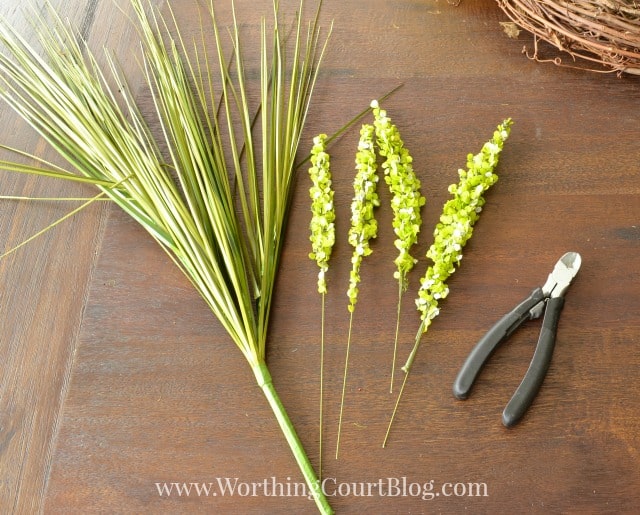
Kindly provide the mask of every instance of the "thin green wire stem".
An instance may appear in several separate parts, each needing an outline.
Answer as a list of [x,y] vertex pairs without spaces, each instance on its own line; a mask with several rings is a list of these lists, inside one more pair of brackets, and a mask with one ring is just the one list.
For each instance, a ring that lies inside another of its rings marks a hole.
[[392,425],[395,419],[396,414],[409,376],[408,370],[405,374],[401,387],[400,391],[396,400],[392,414],[388,425],[382,445],[383,448],[385,448],[389,437]]
[[325,295],[324,291],[321,295],[321,331],[320,354],[320,367],[319,390],[319,456],[318,475],[321,480],[322,477],[323,444],[323,442],[324,408],[323,410],[324,400],[324,362],[325,340]]
[[401,313],[401,309],[403,294],[403,288],[402,281],[398,281],[398,292],[397,315],[394,340],[393,354],[391,371],[390,388],[390,393],[393,393],[393,387],[395,375],[396,362],[397,358],[397,352],[399,333]]
[[353,315],[354,311],[350,311],[347,343],[344,368],[342,389],[341,394],[341,398],[339,418],[337,435],[335,459],[339,459],[339,453],[341,434],[343,418],[345,399],[348,369],[350,350],[352,330],[353,320]]
[[413,361],[421,342],[422,337],[424,333],[425,322],[423,320],[417,332],[414,346],[406,363],[402,368],[405,374],[400,391],[398,394],[382,445],[383,449],[386,446],[393,423],[395,419],[396,413],[404,392],[405,387]]

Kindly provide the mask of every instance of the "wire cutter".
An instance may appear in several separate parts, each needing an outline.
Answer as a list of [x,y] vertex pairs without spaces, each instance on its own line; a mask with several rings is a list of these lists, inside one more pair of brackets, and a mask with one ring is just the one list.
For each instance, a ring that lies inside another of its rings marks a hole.
[[515,425],[525,413],[533,401],[541,386],[550,364],[555,344],[559,316],[564,304],[564,294],[581,266],[581,256],[575,252],[568,252],[561,257],[543,286],[535,288],[529,296],[493,326],[474,347],[462,367],[453,385],[453,392],[455,397],[462,400],[467,398],[474,382],[481,369],[497,347],[513,333],[525,321],[538,318],[544,313],[541,332],[531,363],[522,381],[504,410],[502,417],[503,424],[507,427]]

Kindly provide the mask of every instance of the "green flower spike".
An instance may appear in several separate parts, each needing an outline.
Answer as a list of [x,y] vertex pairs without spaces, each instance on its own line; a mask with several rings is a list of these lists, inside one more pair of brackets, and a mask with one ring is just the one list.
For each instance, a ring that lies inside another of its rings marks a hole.
[[[448,277],[454,273],[462,258],[462,249],[473,234],[473,226],[478,219],[485,201],[483,195],[499,178],[494,172],[501,151],[510,131],[511,119],[506,119],[495,131],[492,139],[484,145],[480,153],[476,155],[469,154],[467,160],[467,170],[459,170],[460,183],[449,186],[449,191],[453,197],[445,203],[442,214],[434,232],[434,241],[427,253],[427,257],[433,262],[422,279],[416,302],[417,309],[421,312],[422,332],[426,332],[431,322],[439,313],[438,303],[448,295],[449,290],[445,283]],[[413,356],[409,356],[411,360],[403,368],[406,372],[410,366]]]
[[354,179],[354,195],[351,205],[351,225],[348,235],[348,240],[354,249],[351,260],[352,266],[347,294],[349,301],[348,309],[350,313],[350,317],[345,362],[336,451],[336,460],[338,457],[345,395],[353,316],[359,291],[358,286],[360,279],[360,268],[363,258],[371,254],[372,250],[369,244],[370,240],[377,237],[377,222],[374,217],[374,211],[380,204],[377,192],[377,184],[379,179],[377,173],[377,160],[375,152],[374,138],[375,130],[372,125],[366,124],[361,127],[360,138],[356,155],[356,175]]
[[511,119],[507,119],[495,129],[491,140],[484,145],[479,153],[475,155],[469,154],[467,158],[467,170],[459,170],[459,182],[448,187],[453,197],[445,203],[442,214],[434,232],[434,241],[426,255],[432,262],[422,279],[416,302],[417,308],[421,314],[421,325],[416,336],[415,344],[402,370],[406,373],[395,405],[383,444],[385,446],[411,367],[420,344],[422,335],[426,332],[433,319],[439,314],[439,301],[447,297],[449,290],[445,283],[449,276],[454,273],[462,258],[462,249],[472,235],[473,227],[478,218],[485,201],[483,195],[499,179],[494,171],[504,144],[508,137],[512,123]]
[[329,260],[335,240],[335,224],[334,193],[332,186],[330,167],[330,157],[325,148],[327,136],[323,133],[314,138],[311,153],[311,162],[312,166],[309,170],[309,174],[312,181],[310,191],[312,218],[310,224],[310,240],[312,244],[312,251],[309,255],[310,259],[315,260],[319,268],[317,287],[319,293],[323,294],[327,292],[325,276],[329,266]]
[[420,193],[421,183],[414,172],[412,164],[413,160],[403,142],[397,126],[392,123],[385,110],[380,109],[378,102],[374,100],[371,104],[373,111],[376,140],[380,155],[385,159],[382,165],[384,177],[392,195],[391,205],[393,214],[393,227],[396,237],[394,245],[400,251],[394,262],[397,268],[393,276],[398,280],[398,297],[396,331],[395,332],[390,391],[393,390],[402,296],[408,286],[408,274],[418,261],[410,253],[411,248],[417,243],[418,235],[422,223],[421,214],[421,209],[427,201]]
[[380,205],[379,198],[376,191],[378,182],[376,156],[373,138],[374,134],[374,127],[366,123],[362,128],[360,134],[360,139],[356,156],[356,175],[354,179],[354,195],[351,205],[351,225],[348,235],[348,241],[354,248],[352,259],[352,267],[347,295],[349,299],[348,311],[353,313],[357,301],[360,278],[359,270],[363,257],[370,255],[372,251],[369,244],[370,240],[377,237],[377,222],[374,217],[374,209]]
[[330,157],[326,150],[327,134],[320,134],[313,139],[313,145],[310,159],[312,167],[308,170],[312,183],[309,193],[311,200],[311,206],[312,218],[310,224],[310,239],[312,246],[312,251],[309,255],[310,259],[315,260],[319,268],[317,287],[322,297],[321,308],[320,376],[319,429],[319,463],[318,472],[320,478],[322,473],[323,418],[324,376],[324,333],[326,281],[326,273],[329,267],[329,261],[335,240],[335,213],[330,166]]

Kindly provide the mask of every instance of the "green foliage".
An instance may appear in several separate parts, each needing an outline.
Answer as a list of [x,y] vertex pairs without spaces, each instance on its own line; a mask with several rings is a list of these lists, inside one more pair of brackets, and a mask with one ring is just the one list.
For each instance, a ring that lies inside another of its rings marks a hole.
[[476,155],[468,154],[467,159],[467,170],[459,170],[459,182],[448,187],[453,197],[445,203],[439,222],[434,231],[434,241],[426,255],[432,262],[421,281],[416,305],[421,314],[422,321],[416,337],[414,345],[402,370],[406,373],[389,422],[382,446],[386,445],[410,371],[422,338],[432,321],[439,313],[439,301],[447,297],[449,289],[445,282],[454,271],[462,258],[462,250],[472,234],[474,225],[477,220],[485,202],[484,193],[499,179],[494,171],[504,144],[510,133],[511,119],[505,119],[496,129],[491,140],[484,144],[480,152]]
[[423,330],[426,331],[431,322],[439,313],[438,302],[448,296],[449,290],[446,284],[448,277],[453,274],[462,257],[462,249],[472,235],[474,224],[478,219],[485,201],[483,195],[499,178],[494,172],[505,141],[509,136],[512,120],[506,119],[495,131],[491,140],[484,145],[479,153],[475,155],[469,154],[467,158],[467,170],[459,170],[459,183],[450,185],[449,192],[454,196],[444,205],[442,214],[434,232],[434,241],[427,253],[427,257],[433,262],[422,279],[416,304],[423,322]]
[[427,201],[420,193],[421,184],[413,169],[413,160],[404,144],[398,129],[396,125],[392,123],[385,110],[380,109],[378,102],[374,101],[370,104],[373,109],[376,140],[380,155],[385,159],[382,165],[384,173],[384,178],[392,194],[391,206],[393,214],[393,229],[396,236],[394,243],[395,247],[400,251],[394,262],[397,268],[394,276],[400,283],[402,291],[406,290],[408,283],[407,275],[418,261],[410,255],[410,249],[417,241],[422,222],[420,211]]
[[377,237],[378,226],[374,214],[374,209],[380,205],[377,189],[378,178],[374,139],[375,128],[369,124],[364,124],[361,129],[356,159],[356,175],[354,179],[354,195],[351,205],[351,225],[348,235],[348,241],[354,248],[351,261],[352,267],[347,294],[350,302],[348,308],[350,312],[354,311],[359,291],[357,286],[360,281],[360,267],[363,257],[370,255],[372,251],[369,244],[370,240]]
[[[148,231],[190,280],[248,362],[286,438],[320,512],[332,513],[309,459],[276,392],[265,359],[270,314],[297,168],[296,157],[318,71],[327,43],[320,33],[320,0],[310,20],[303,21],[304,1],[300,1],[299,12],[282,33],[278,0],[273,1],[273,22],[260,21],[259,106],[250,103],[243,51],[239,25],[232,2],[232,24],[228,31],[220,31],[213,2],[205,2],[210,25],[201,31],[212,35],[214,44],[194,47],[182,37],[181,30],[157,14],[144,0],[131,0],[143,53],[141,65],[156,112],[152,120],[161,126],[154,132],[139,109],[115,60],[107,54],[107,70],[103,71],[88,47],[56,15],[51,23],[32,10],[40,38],[37,47],[30,46],[16,29],[0,19],[0,52],[1,97],[68,162],[73,172],[53,167],[39,172],[36,167],[0,161],[0,168],[92,183]],[[222,38],[229,35],[234,57],[228,61]],[[123,89],[116,91],[109,87],[112,78]]]
[[314,138],[311,153],[311,167],[309,171],[312,183],[309,193],[311,200],[312,219],[310,223],[310,240],[312,244],[312,251],[309,255],[310,259],[315,260],[319,268],[317,288],[319,293],[327,293],[325,274],[329,267],[329,261],[335,240],[335,223],[334,192],[332,188],[330,165],[330,157],[326,150],[327,134],[320,134]]

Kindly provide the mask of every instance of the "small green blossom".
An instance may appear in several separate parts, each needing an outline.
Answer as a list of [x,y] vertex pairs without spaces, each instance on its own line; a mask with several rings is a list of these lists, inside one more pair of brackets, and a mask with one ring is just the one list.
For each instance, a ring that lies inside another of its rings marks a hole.
[[469,154],[467,158],[467,170],[459,170],[460,183],[449,186],[449,191],[453,196],[444,206],[442,214],[434,232],[434,241],[427,253],[427,257],[433,262],[422,279],[416,302],[417,308],[421,313],[424,331],[426,331],[431,322],[439,313],[438,302],[447,297],[449,290],[445,283],[449,276],[453,274],[462,257],[462,249],[472,234],[474,225],[477,220],[485,202],[483,195],[499,178],[494,172],[504,141],[508,138],[512,120],[507,118],[495,131],[491,140],[485,144],[480,152],[475,155]]
[[368,123],[361,127],[360,138],[356,155],[356,175],[354,179],[354,195],[351,205],[351,225],[348,235],[348,241],[354,248],[351,261],[352,265],[347,294],[350,302],[348,308],[350,312],[354,311],[359,291],[357,286],[360,281],[360,267],[363,257],[373,253],[368,241],[377,237],[377,222],[374,216],[374,209],[380,205],[379,198],[376,191],[378,181],[376,157],[374,143],[374,127]]
[[312,218],[310,224],[310,240],[312,244],[312,251],[309,255],[310,259],[315,260],[320,269],[318,275],[318,293],[327,293],[325,274],[328,269],[329,260],[335,240],[335,214],[330,166],[330,157],[326,150],[326,134],[320,134],[313,139],[313,146],[311,152],[311,166],[309,173],[312,183],[309,193],[311,201]]
[[391,206],[393,214],[393,227],[396,238],[394,245],[399,251],[399,255],[394,261],[397,268],[394,276],[400,283],[403,292],[408,286],[408,274],[418,261],[410,255],[410,249],[417,241],[422,222],[420,210],[427,200],[420,193],[421,184],[414,172],[411,157],[401,138],[398,128],[392,123],[385,110],[380,109],[378,102],[374,100],[371,104],[373,111],[376,140],[380,155],[385,159],[382,165],[385,181],[390,189],[392,195]]

